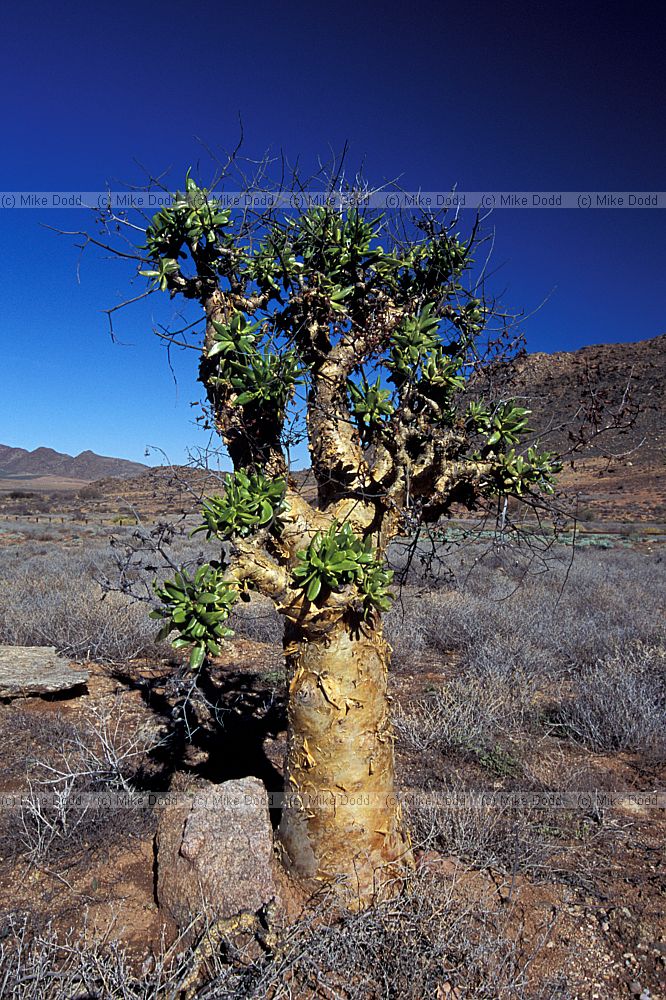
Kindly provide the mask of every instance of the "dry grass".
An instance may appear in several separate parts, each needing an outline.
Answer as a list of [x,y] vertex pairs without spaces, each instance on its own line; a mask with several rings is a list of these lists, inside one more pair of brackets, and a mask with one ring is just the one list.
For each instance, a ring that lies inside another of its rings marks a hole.
[[[0,547],[0,643],[15,645],[53,645],[60,653],[71,658],[122,663],[139,656],[169,656],[169,644],[153,642],[157,626],[148,618],[152,579],[173,573],[160,555],[149,548],[141,552],[141,540],[132,529],[120,527],[90,531],[84,536],[71,537],[71,528],[55,525],[20,525],[27,540],[23,545]],[[233,626],[238,636],[268,643],[281,643],[282,623],[271,602],[256,598],[248,605],[240,605],[234,615]],[[168,554],[173,563],[191,569],[202,562],[206,554],[200,540],[188,540],[186,527],[170,540]],[[135,596],[107,589],[121,584],[132,590]],[[131,548],[137,552],[125,566],[125,551]],[[150,532],[141,532],[148,539]]]
[[[274,953],[249,960],[229,942],[209,959],[206,982],[193,995],[199,1000],[246,997],[254,1000],[325,997],[354,1000],[400,1000],[451,995],[473,1000],[503,1000],[520,996],[541,998],[557,996],[555,981],[528,988],[529,967],[545,941],[545,932],[528,946],[512,912],[475,903],[463,904],[454,883],[423,872],[410,876],[399,895],[361,913],[341,915],[327,896],[313,900],[303,919],[280,935]],[[140,973],[117,944],[86,939],[85,932],[60,941],[51,928],[32,935],[26,923],[9,921],[0,944],[0,995],[17,1000],[70,1000],[74,997],[102,997],[114,1000],[176,997],[193,964],[194,951],[163,950]]]
[[[132,531],[127,529],[101,530],[73,536],[70,528],[61,526],[21,525],[21,532],[26,538],[24,544],[0,547],[0,642],[12,645],[52,645],[64,655],[74,659],[89,659],[111,662],[124,662],[140,655],[165,655],[170,647],[154,644],[155,624],[148,619],[146,602],[118,592],[107,592],[106,583],[112,580],[117,586],[123,546],[131,541]],[[141,579],[140,598],[150,596],[149,580],[165,570],[154,557],[151,570],[141,567],[131,572],[136,581]],[[188,558],[195,559],[200,552],[192,546],[183,545]],[[177,543],[173,553],[177,559],[182,554]]]
[[[422,590],[408,584],[387,619],[386,629],[397,664],[456,655],[456,677],[429,698],[399,709],[395,723],[404,745],[414,750],[485,747],[501,733],[529,732],[554,720],[560,733],[596,750],[650,750],[663,753],[663,735],[666,730],[664,665],[666,630],[661,603],[664,586],[664,564],[659,556],[612,550],[579,552],[573,565],[554,566],[552,573],[522,579],[523,566],[496,557],[476,563],[472,550],[447,589]],[[544,704],[553,706],[544,714]]]

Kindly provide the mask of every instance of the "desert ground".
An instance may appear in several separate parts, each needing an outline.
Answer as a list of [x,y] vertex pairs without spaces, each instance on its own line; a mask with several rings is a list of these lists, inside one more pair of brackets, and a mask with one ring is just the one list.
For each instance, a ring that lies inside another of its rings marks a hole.
[[[449,526],[414,548],[407,539],[391,552],[401,586],[385,627],[394,652],[390,677],[400,788],[418,863],[399,894],[360,914],[340,914],[324,893],[299,901],[298,920],[285,921],[272,947],[248,956],[232,937],[218,942],[191,997],[591,997],[664,996],[666,933],[664,892],[666,647],[663,610],[664,526],[636,518],[633,523],[588,521],[558,538],[538,537],[526,548],[488,530],[469,534],[468,525]],[[2,810],[0,836],[0,995],[16,997],[177,997],[196,958],[195,942],[178,942],[177,929],[157,904],[154,847],[157,812],[144,795],[167,791],[176,775],[194,775],[216,782],[253,775],[279,790],[285,742],[285,687],[280,621],[271,608],[254,599],[234,616],[235,635],[215,662],[214,689],[201,696],[177,653],[155,639],[145,604],[117,591],[120,566],[137,594],[160,569],[154,547],[166,532],[150,489],[137,501],[137,480],[132,504],[111,500],[105,486],[81,487],[78,493],[4,497],[0,534],[0,643],[10,646],[54,646],[70,662],[90,670],[88,684],[66,694],[4,699],[0,705],[3,758],[2,793],[22,793],[21,806]],[[201,535],[189,539],[193,518],[180,512],[167,536],[174,561],[194,566],[208,551]],[[77,807],[77,794],[108,789],[144,796],[142,807],[100,810]],[[61,795],[41,804],[43,790]]]

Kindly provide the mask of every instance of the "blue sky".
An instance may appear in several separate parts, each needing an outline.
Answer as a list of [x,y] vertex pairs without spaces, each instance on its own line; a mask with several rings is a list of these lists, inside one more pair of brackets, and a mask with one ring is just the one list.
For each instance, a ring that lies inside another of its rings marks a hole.
[[[350,142],[349,164],[377,183],[397,176],[407,190],[555,190],[660,191],[666,174],[666,136],[663,127],[665,25],[626,3],[444,3],[339,3],[327,9],[304,3],[171,3],[85,5],[76,1],[56,6],[40,2],[15,7],[2,26],[0,78],[3,93],[1,191],[93,190],[141,180],[140,162],[156,173],[170,166],[175,186],[192,163],[211,169],[199,139],[220,151],[234,145],[242,115],[245,156],[284,152],[307,165]],[[71,242],[43,228],[42,223],[73,230],[91,225],[84,212],[0,209],[0,249],[3,265],[0,319],[0,442],[28,448],[45,445],[74,454],[86,449],[144,461],[145,445],[160,447],[175,463],[185,460],[186,448],[203,444],[190,403],[199,397],[194,353],[174,358],[177,385],[150,327],[154,318],[169,316],[174,307],[152,301],[118,317],[118,336],[128,346],[112,345],[102,310],[131,294],[127,266],[85,255],[77,283],[78,253]],[[495,226],[495,286],[506,303],[529,313],[547,297],[544,307],[526,324],[529,349],[551,351],[592,343],[641,340],[665,332],[662,286],[666,265],[665,212],[648,209],[578,211],[498,210],[487,224]]]

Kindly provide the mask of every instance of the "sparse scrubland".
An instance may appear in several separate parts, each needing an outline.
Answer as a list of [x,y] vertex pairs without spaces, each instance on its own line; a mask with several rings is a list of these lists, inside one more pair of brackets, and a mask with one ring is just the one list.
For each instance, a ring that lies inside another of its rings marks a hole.
[[[633,981],[655,992],[664,962],[659,846],[664,810],[609,804],[610,792],[654,793],[666,756],[666,641],[662,602],[665,564],[661,545],[578,549],[554,544],[544,560],[511,546],[478,539],[458,547],[395,545],[391,558],[402,581],[384,627],[394,651],[391,681],[399,780],[418,862],[399,895],[357,914],[342,914],[325,892],[313,898],[300,922],[283,932],[272,955],[244,957],[230,943],[213,958],[197,997],[457,997],[472,998],[624,996]],[[0,995],[19,998],[176,997],[193,961],[193,948],[171,949],[160,938],[150,873],[154,816],[149,808],[119,813],[80,810],[75,797],[81,791],[165,789],[174,767],[203,768],[205,742],[197,746],[193,731],[217,727],[232,740],[245,716],[267,720],[263,751],[279,771],[284,750],[284,677],[280,660],[281,624],[270,603],[257,598],[233,614],[238,644],[228,643],[219,671],[219,703],[197,702],[187,674],[170,648],[156,642],[145,604],[103,587],[116,577],[134,528],[72,531],[71,526],[12,526],[14,541],[0,547],[0,643],[54,646],[70,659],[94,661],[88,696],[59,702],[34,700],[0,706],[6,791],[25,790],[23,809],[3,813],[0,825],[0,877],[5,901],[0,928]],[[174,562],[194,565],[209,554],[183,529],[170,546]],[[161,570],[155,555],[126,571],[134,587]],[[553,808],[538,799],[550,793],[571,796]],[[37,794],[46,787],[59,795],[45,807]]]

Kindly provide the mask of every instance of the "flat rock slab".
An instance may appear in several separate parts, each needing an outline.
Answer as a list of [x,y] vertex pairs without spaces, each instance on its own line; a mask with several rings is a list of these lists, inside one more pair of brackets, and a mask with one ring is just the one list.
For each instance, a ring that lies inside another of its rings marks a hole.
[[65,692],[86,683],[89,677],[89,671],[70,667],[69,662],[57,654],[54,647],[29,647],[0,645],[0,698],[12,698]]

